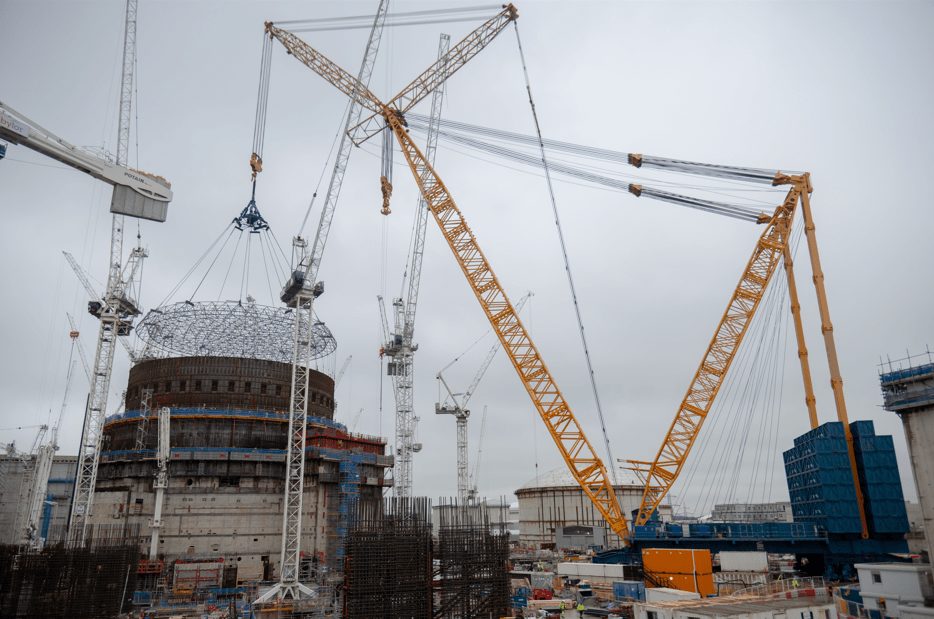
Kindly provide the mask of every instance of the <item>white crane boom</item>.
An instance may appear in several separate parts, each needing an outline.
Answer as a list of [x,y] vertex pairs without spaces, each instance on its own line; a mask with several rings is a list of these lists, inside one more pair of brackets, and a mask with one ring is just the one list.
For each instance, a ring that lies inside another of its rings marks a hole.
[[80,149],[42,127],[5,103],[0,102],[0,138],[14,144],[21,145],[85,173],[114,187],[110,212],[161,222],[166,221],[168,205],[173,196],[169,182],[158,176],[127,168],[123,162],[114,163],[102,157]]

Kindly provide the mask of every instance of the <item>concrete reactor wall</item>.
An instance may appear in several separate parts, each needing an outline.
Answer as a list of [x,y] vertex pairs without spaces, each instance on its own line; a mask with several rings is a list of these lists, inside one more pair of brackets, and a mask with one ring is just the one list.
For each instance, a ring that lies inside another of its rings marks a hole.
[[[170,457],[158,553],[160,558],[223,557],[228,571],[236,568],[238,582],[277,577],[280,552],[291,367],[282,363],[244,359],[197,357],[147,360],[131,369],[126,399],[126,412],[106,419],[91,523],[140,524],[140,550],[148,553],[155,496],[153,488],[158,440],[158,409],[170,408]],[[333,379],[312,370],[307,438],[302,547],[310,568],[339,563],[342,553],[338,517],[349,501],[379,497],[388,483],[383,474],[392,464],[383,439],[348,433],[344,425],[334,422]],[[140,410],[143,389],[153,389],[149,416]]]

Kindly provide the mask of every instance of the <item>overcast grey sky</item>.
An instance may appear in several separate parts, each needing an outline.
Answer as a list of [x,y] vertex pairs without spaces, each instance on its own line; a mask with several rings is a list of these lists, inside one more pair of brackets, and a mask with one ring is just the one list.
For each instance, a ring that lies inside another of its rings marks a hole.
[[[923,182],[934,164],[934,89],[932,81],[934,5],[917,2],[530,2],[519,3],[519,25],[542,129],[547,137],[602,147],[716,163],[810,171],[814,178],[813,205],[851,419],[874,419],[879,431],[894,434],[907,495],[914,495],[901,426],[894,415],[881,410],[877,374],[880,355],[902,356],[934,342],[930,239],[934,218]],[[652,459],[753,246],[758,229],[751,224],[560,181],[556,193],[615,457]],[[138,87],[130,163],[170,178],[175,194],[167,223],[139,225],[150,256],[145,268],[143,306],[157,305],[249,198],[248,169],[263,21],[369,13],[376,2],[178,2],[140,1]],[[0,428],[39,423],[61,404],[68,349],[66,310],[79,317],[84,345],[93,354],[97,325],[84,310],[86,298],[60,254],[68,249],[101,282],[106,270],[109,187],[12,145],[0,168],[0,199],[8,233],[0,252],[4,266]],[[512,298],[533,289],[526,324],[574,410],[602,453],[602,439],[580,347],[544,180],[441,144],[436,164]],[[355,357],[337,395],[343,422],[364,408],[358,431],[392,436],[392,403],[388,380],[379,378],[377,294],[398,296],[417,193],[406,168],[396,167],[392,216],[380,217],[378,144],[354,151],[320,275],[328,287],[316,308],[340,341],[336,362]],[[0,98],[75,144],[115,148],[124,3],[0,0]],[[277,47],[274,54],[265,153],[257,203],[284,244],[297,231],[339,126],[345,98]],[[434,414],[436,372],[486,330],[485,319],[435,226],[430,222],[417,324],[416,401],[424,450],[415,459],[415,492],[431,496],[455,494],[454,421]],[[506,358],[500,354],[473,399],[470,432],[474,459],[482,406],[490,407],[478,485],[483,495],[507,495],[536,474],[562,464]],[[808,427],[792,337],[776,343],[784,378],[770,381],[770,401],[781,414],[759,419],[773,445],[766,450],[759,426],[711,422],[699,439],[709,453],[693,462],[699,481],[715,455],[737,450],[720,442],[733,426],[748,434],[747,454],[764,453],[773,461],[745,460],[732,499],[787,499],[779,452]],[[510,28],[449,82],[445,118],[531,133],[533,129],[514,34]],[[458,40],[475,25],[459,23],[386,30],[371,90],[390,96],[434,59],[441,30]],[[804,244],[797,253],[799,285],[822,422],[835,418]],[[367,32],[305,34],[311,44],[356,74]],[[79,370],[63,429],[63,453],[76,452],[86,387]],[[489,339],[449,372],[451,382],[466,388]],[[111,393],[112,409],[126,381],[128,361],[119,349]],[[28,445],[36,430],[2,430],[0,441]],[[700,506],[709,494],[699,483],[674,490]],[[438,4],[398,1],[392,9],[405,12]],[[250,293],[266,302],[265,282]],[[127,222],[128,248],[138,224]]]

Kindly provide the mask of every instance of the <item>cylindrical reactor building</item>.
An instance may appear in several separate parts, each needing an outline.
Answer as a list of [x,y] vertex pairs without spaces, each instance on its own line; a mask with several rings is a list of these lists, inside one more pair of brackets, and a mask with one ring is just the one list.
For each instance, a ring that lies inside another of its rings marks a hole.
[[[593,503],[573,477],[566,466],[561,466],[531,480],[515,491],[519,508],[519,541],[522,545],[535,548],[562,548],[561,539],[563,535],[578,537],[587,529],[598,545],[608,548],[622,547],[622,540],[612,531]],[[619,483],[614,486],[614,491],[627,520],[631,522],[631,515],[641,504],[644,487],[633,475],[618,473]],[[671,507],[663,504],[659,509],[661,520],[671,520]]]
[[[154,487],[159,430],[158,413],[164,406],[170,410],[170,455],[157,552],[162,559],[224,559],[226,585],[277,577],[280,556],[289,404],[292,373],[292,364],[271,360],[225,356],[183,356],[142,360],[131,368],[125,399],[125,412],[106,418],[91,524],[139,524],[141,551],[149,550],[156,493]],[[310,369],[302,549],[309,568],[321,565],[337,566],[342,558],[340,517],[354,500],[379,497],[387,484],[384,471],[393,464],[382,439],[349,433],[344,425],[334,421],[334,379],[323,373]]]

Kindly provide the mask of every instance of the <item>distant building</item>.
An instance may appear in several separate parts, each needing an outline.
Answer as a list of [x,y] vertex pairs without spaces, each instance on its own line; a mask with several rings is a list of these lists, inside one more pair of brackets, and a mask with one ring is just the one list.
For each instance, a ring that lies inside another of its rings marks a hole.
[[742,503],[720,504],[716,505],[711,514],[711,520],[721,522],[793,522],[793,516],[790,502],[774,502],[770,503]]
[[[604,548],[617,548],[622,546],[621,540],[608,526],[602,516],[574,479],[566,467],[562,466],[532,479],[516,491],[519,504],[519,542],[523,545],[538,548],[555,548],[560,530],[565,527],[576,526],[592,527],[603,530],[603,535],[595,533],[593,537],[606,539]],[[627,519],[641,504],[644,485],[631,475],[624,477],[620,474],[620,484],[614,487],[616,496]],[[658,509],[662,521],[671,521],[671,506],[663,505]]]
[[[18,544],[23,542],[27,517],[26,508],[34,479],[34,458],[23,459],[15,456],[4,455],[0,457],[0,544]],[[77,464],[77,457],[56,455],[54,458],[39,527],[40,537],[48,538],[50,532],[57,533],[56,537],[60,537],[68,518]]]

